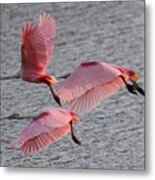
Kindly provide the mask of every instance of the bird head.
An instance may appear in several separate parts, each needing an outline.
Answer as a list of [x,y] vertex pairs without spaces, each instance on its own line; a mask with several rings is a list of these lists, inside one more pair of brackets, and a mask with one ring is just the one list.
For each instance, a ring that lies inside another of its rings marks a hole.
[[72,117],[72,121],[77,122],[81,121],[80,120],[80,119],[77,114],[71,111],[70,114]]
[[140,79],[139,75],[133,71],[132,70],[128,70],[128,74],[131,80],[136,81]]
[[128,76],[131,80],[136,81],[140,79],[140,78],[138,74],[136,73],[135,72],[135,71],[128,69],[125,68],[114,64],[112,64],[113,67],[117,69],[121,72],[125,79],[128,79]]

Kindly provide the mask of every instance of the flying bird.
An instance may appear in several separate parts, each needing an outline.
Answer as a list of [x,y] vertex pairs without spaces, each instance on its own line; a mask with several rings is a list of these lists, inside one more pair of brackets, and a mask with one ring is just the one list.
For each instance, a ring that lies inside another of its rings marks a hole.
[[74,133],[73,124],[75,122],[80,122],[80,120],[78,116],[73,112],[66,109],[61,108],[57,108],[53,109],[51,108],[47,108],[44,110],[30,122],[20,135],[16,138],[8,142],[6,141],[12,147],[20,149],[23,153],[28,154],[36,153],[40,151],[44,148],[54,143],[62,138],[69,133],[71,133],[71,136],[73,140],[76,144],[81,145],[81,143],[75,135]]
[[[63,103],[67,103],[67,108],[72,110],[77,113],[84,113],[89,111],[93,108],[97,106],[102,100],[109,97],[115,93],[121,88],[125,86],[130,93],[137,94],[138,91],[141,95],[145,95],[145,94],[144,90],[140,87],[139,86],[136,81],[140,78],[139,77],[134,71],[130,70],[127,69],[117,65],[105,63],[106,62],[92,61],[87,61],[89,62],[84,62],[79,65],[75,70],[73,73],[63,76],[67,78],[62,82],[56,85],[55,90]],[[129,85],[128,81],[132,82]]]
[[21,68],[18,72],[13,75],[4,77],[1,77],[1,80],[15,78],[21,78],[26,81],[28,82],[35,83],[43,83],[47,85],[49,87],[52,94],[56,102],[61,106],[60,100],[53,90],[52,85],[56,84],[57,81],[55,77],[47,74],[46,71],[47,68],[53,55],[54,44],[54,40],[56,33],[56,25],[54,17],[48,14],[44,13],[42,15],[41,13],[39,20],[39,24],[33,24],[32,22],[28,22],[22,25],[21,36]]

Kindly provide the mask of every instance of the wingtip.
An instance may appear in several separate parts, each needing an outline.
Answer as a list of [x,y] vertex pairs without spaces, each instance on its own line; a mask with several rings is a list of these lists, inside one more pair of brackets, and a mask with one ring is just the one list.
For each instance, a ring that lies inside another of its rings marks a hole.
[[47,20],[45,19],[49,20],[49,19],[55,22],[55,18],[52,14],[45,11],[42,11],[39,16],[39,22],[42,23],[42,21]]

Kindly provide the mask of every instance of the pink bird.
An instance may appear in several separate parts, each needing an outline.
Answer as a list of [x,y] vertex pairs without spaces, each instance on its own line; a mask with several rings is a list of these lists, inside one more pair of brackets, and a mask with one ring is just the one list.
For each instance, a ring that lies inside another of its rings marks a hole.
[[22,152],[28,154],[35,153],[40,151],[44,148],[54,143],[62,138],[66,135],[71,132],[71,136],[74,142],[80,145],[82,144],[80,142],[74,134],[72,123],[76,122],[80,122],[79,118],[75,113],[68,110],[67,109],[57,108],[54,109],[48,108],[41,113],[31,121],[28,125],[18,137],[9,142],[10,145],[15,148],[19,148]]
[[48,66],[53,55],[54,44],[54,40],[56,33],[56,26],[55,19],[51,15],[44,13],[40,15],[40,16],[38,25],[36,25],[31,22],[26,23],[22,26],[21,37],[21,70],[17,73],[14,75],[1,78],[1,79],[20,78],[28,82],[37,83],[43,83],[47,85],[49,87],[52,94],[57,103],[61,106],[60,100],[59,98],[54,92],[52,86],[58,81],[53,76],[46,74],[46,70]]
[[[134,94],[137,94],[137,90],[140,94],[145,95],[145,94],[142,88],[140,88],[136,82],[139,78],[139,77],[134,71],[126,69],[120,66],[115,65],[97,61],[91,61],[89,62],[84,62],[80,64],[74,72],[68,75],[66,80],[58,84],[55,89],[57,92],[62,102],[67,103],[67,108],[72,110],[77,113],[81,113],[90,111],[90,110],[98,105],[104,99],[112,95],[116,92],[121,88],[125,86],[128,90],[130,92]],[[130,80],[132,84],[130,84],[126,83]]]

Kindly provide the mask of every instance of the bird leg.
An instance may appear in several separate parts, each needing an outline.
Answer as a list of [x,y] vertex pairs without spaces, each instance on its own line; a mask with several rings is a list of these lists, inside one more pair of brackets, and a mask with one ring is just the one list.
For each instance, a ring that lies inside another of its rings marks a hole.
[[0,80],[5,80],[14,79],[21,78],[21,71],[19,69],[19,71],[12,75],[11,75],[0,77]]
[[70,124],[71,128],[71,135],[72,139],[76,144],[81,145],[81,143],[75,135],[74,132],[73,128],[73,124],[71,120]]
[[59,96],[56,95],[51,84],[48,84],[48,85],[53,96],[53,97],[60,107],[61,105],[62,107],[61,102]]
[[57,77],[57,79],[64,79],[68,78],[71,74],[72,73],[67,73],[69,74],[66,74],[62,76]]
[[32,118],[34,116],[19,116],[21,115],[17,113],[13,113],[9,115],[1,118],[2,119],[21,119]]
[[128,84],[125,79],[121,74],[120,76],[121,78],[125,84],[127,89],[130,93],[138,95],[137,94],[136,89],[134,85]]
[[133,84],[133,85],[138,92],[142,95],[145,96],[145,92],[137,83],[137,82],[131,79],[130,80]]

